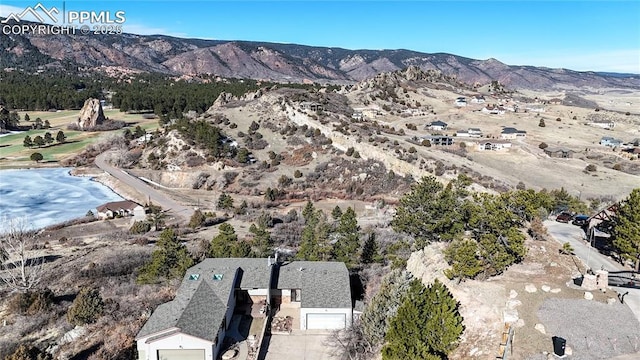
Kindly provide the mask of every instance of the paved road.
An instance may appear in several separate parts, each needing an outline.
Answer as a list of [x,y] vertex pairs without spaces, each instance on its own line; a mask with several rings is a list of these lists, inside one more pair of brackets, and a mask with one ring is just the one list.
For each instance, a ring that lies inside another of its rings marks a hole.
[[185,221],[188,221],[193,211],[190,207],[183,206],[166,195],[158,191],[148,184],[136,177],[129,174],[125,171],[108,164],[105,160],[105,158],[108,153],[103,153],[98,156],[95,161],[96,166],[134,189],[141,194],[143,199],[150,199],[155,205],[159,205],[165,210],[169,210],[175,216]]
[[[585,235],[580,227],[568,224],[547,220],[544,223],[552,237],[562,244],[566,242],[570,243],[574,250],[575,255],[581,259],[588,267],[594,270],[604,269],[610,271],[610,285],[617,293],[622,294],[629,292],[624,298],[624,303],[628,305],[640,322],[640,289],[614,286],[611,284],[616,281],[616,276],[621,276],[626,280],[631,278],[630,268],[625,267],[602,254],[595,248],[589,247],[589,241],[584,239]],[[636,283],[640,282],[640,276],[637,277]],[[616,272],[624,271],[624,273],[617,275]]]

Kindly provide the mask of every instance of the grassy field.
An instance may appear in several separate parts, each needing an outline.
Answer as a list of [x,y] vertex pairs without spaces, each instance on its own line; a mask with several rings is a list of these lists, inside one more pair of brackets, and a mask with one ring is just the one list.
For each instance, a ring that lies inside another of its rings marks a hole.
[[[115,133],[120,133],[125,129],[97,132],[87,132],[67,130],[67,126],[76,121],[79,113],[78,109],[54,112],[38,111],[18,113],[23,120],[25,114],[29,114],[30,122],[20,121],[21,126],[32,124],[38,116],[43,121],[48,120],[52,128],[40,130],[32,130],[0,137],[0,168],[12,168],[42,166],[49,166],[57,164],[60,160],[79,152],[88,145],[100,139]],[[149,132],[158,127],[158,119],[146,119],[140,114],[128,114],[122,113],[117,110],[104,110],[105,116],[113,120],[124,120],[132,130],[138,125]],[[47,146],[27,148],[23,146],[24,137],[28,135],[33,139],[38,135],[44,137],[45,132],[50,132],[54,139],[59,130],[63,131],[66,136],[66,143],[55,143]],[[40,152],[45,159],[38,164],[30,160],[31,153]]]

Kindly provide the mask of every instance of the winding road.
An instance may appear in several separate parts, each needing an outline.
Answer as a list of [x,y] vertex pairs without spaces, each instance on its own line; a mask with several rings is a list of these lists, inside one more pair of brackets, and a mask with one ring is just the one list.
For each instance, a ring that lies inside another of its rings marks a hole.
[[183,206],[168,196],[158,191],[147,183],[121,169],[115,167],[107,163],[105,159],[108,153],[109,152],[100,154],[96,157],[95,162],[96,166],[102,170],[108,173],[123,183],[131,187],[141,194],[142,198],[149,199],[156,205],[160,206],[165,210],[169,210],[174,216],[183,220],[188,221],[193,211],[190,207]]

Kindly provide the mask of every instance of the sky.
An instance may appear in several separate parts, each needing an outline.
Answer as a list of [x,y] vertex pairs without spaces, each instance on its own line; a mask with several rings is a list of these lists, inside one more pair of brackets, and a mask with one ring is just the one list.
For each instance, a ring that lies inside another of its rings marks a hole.
[[[116,1],[66,0],[65,10],[90,11],[108,11],[113,18],[116,11],[123,11],[126,19],[122,25],[124,32],[140,34],[156,34],[205,39],[262,41],[355,49],[406,49],[430,53],[444,52],[476,59],[494,58],[510,65],[530,65],[586,71],[596,71],[640,73],[640,1],[506,1],[341,1],[335,0],[313,1],[268,1],[264,0],[242,1],[167,1]],[[20,1],[0,0],[0,17],[36,5],[38,1]],[[61,1],[40,1],[47,8],[54,6],[62,10]]]

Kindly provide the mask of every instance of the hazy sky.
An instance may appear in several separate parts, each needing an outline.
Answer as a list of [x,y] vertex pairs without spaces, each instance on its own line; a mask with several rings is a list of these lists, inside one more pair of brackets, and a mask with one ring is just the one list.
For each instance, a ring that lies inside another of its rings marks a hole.
[[[507,64],[543,66],[579,70],[610,71],[640,73],[640,1],[389,1],[190,1],[67,1],[65,5],[66,10],[106,11],[124,11],[126,18],[123,28],[127,32],[142,34],[159,34],[208,39],[265,41],[360,49],[408,49],[430,53],[445,52],[477,59],[495,58]],[[38,2],[0,0],[0,15],[4,16]],[[44,6],[62,8],[62,1],[41,1]]]

